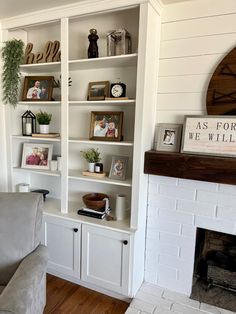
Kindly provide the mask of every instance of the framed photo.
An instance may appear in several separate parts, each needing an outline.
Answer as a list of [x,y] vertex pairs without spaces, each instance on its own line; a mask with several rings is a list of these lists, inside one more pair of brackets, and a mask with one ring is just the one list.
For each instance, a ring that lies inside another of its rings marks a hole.
[[104,111],[100,112],[91,112],[90,133],[90,140],[116,141],[121,141],[122,139],[123,116],[123,112],[109,112]]
[[182,129],[182,124],[166,124],[162,123],[164,124],[157,124],[156,130],[155,134],[154,149],[158,151],[162,151],[179,152],[180,150],[181,137]]
[[198,116],[186,116],[185,119],[184,129],[182,143],[181,152],[185,153],[206,155],[221,156],[236,157],[236,116],[230,115],[224,115],[219,116],[215,115],[203,116]]
[[52,158],[52,156],[53,144],[48,144],[28,143],[24,143],[23,146],[22,159],[21,168],[28,168],[35,169],[48,170],[49,168],[49,163]]
[[109,178],[119,180],[125,180],[126,178],[127,169],[128,163],[128,157],[117,156],[113,156],[112,158],[112,162],[109,175]]
[[53,85],[54,77],[52,76],[26,76],[24,80],[24,82],[22,98],[23,101],[51,101],[52,99]]
[[88,88],[88,95],[87,99],[90,101],[95,100],[104,100],[106,99],[104,98],[109,96],[109,81],[99,81],[95,82],[90,82]]

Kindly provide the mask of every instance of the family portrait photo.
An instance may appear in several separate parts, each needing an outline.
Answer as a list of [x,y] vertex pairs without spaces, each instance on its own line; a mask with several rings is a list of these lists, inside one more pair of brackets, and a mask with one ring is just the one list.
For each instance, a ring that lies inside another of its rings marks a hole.
[[49,169],[49,162],[52,158],[52,151],[53,145],[51,144],[42,144],[28,143],[24,143],[23,146],[22,160],[22,164],[21,166],[22,168],[41,169]]
[[165,130],[163,138],[163,145],[174,145],[175,141],[175,131],[173,130]]
[[112,158],[112,162],[110,171],[109,176],[112,179],[121,180],[125,180],[126,178],[127,169],[128,161],[128,157],[118,156],[113,156]]
[[94,140],[98,139],[107,140],[107,141],[112,140],[121,141],[122,137],[123,114],[123,112],[91,112],[90,136],[90,139]]
[[160,151],[166,151],[179,152],[180,150],[180,146],[182,131],[182,125],[180,124],[171,124],[159,123],[161,124],[157,124],[155,133],[154,148],[155,150]]
[[52,76],[26,76],[24,81],[24,85],[23,92],[22,100],[35,101],[50,101],[52,97],[53,85],[54,77]]

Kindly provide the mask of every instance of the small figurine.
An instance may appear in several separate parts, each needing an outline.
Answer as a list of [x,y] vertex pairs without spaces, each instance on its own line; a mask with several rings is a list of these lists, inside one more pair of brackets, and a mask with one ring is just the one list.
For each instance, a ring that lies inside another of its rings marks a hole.
[[90,33],[88,37],[90,43],[88,49],[88,58],[98,58],[99,54],[98,53],[98,48],[97,41],[99,38],[97,34],[97,30],[93,28],[94,29],[90,29]]

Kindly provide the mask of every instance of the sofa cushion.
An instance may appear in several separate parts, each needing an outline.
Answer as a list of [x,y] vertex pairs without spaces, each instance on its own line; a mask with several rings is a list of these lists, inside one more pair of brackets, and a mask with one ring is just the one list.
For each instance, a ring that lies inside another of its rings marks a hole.
[[1,294],[5,287],[6,286],[0,286],[0,294]]
[[39,245],[40,239],[40,233],[42,218],[42,209],[43,203],[41,194],[35,193],[0,193],[0,285],[6,285],[10,280],[23,258],[34,250]]

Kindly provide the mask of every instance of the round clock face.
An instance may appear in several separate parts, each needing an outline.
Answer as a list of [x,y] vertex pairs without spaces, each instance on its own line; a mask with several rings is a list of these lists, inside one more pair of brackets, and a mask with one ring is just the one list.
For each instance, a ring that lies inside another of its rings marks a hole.
[[116,98],[121,96],[123,92],[123,87],[121,85],[117,84],[113,86],[111,90],[111,93],[113,97],[117,97]]

